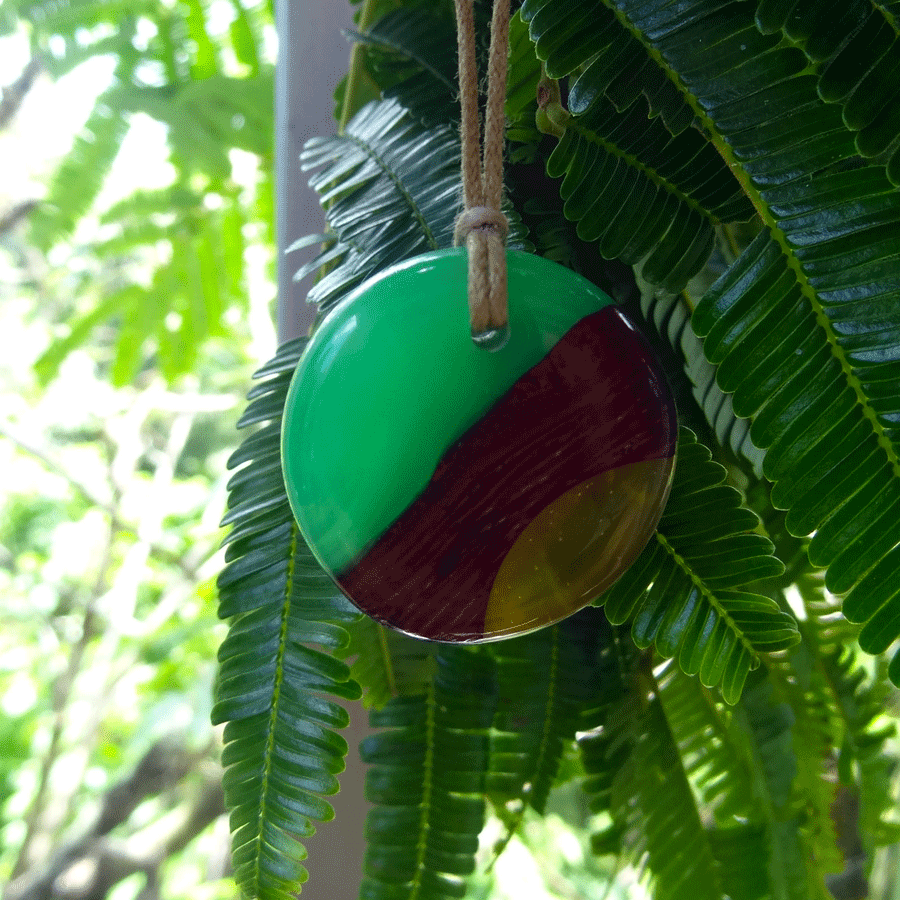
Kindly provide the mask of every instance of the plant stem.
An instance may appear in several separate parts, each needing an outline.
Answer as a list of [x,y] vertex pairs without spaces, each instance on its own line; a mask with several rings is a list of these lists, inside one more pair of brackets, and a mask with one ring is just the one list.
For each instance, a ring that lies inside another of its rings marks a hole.
[[[351,51],[344,100],[338,131],[343,133],[347,124],[357,110],[355,100],[364,72],[364,66],[365,46],[358,42],[353,45]],[[358,31],[365,32],[371,25],[375,15],[376,0],[365,0],[358,23]]]

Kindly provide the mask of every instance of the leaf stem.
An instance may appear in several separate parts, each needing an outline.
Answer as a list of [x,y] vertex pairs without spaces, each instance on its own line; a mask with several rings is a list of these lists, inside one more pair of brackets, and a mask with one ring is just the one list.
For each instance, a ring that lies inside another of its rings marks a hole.
[[[366,45],[356,41],[352,47],[342,110],[338,128],[339,134],[343,134],[347,124],[357,110],[355,99],[359,90],[359,86],[364,74]],[[358,23],[358,31],[365,32],[371,25],[375,14],[376,0],[365,0]]]

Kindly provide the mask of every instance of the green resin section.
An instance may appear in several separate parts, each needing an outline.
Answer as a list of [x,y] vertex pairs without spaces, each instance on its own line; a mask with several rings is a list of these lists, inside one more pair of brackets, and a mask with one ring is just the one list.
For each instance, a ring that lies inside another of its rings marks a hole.
[[356,558],[412,503],[429,482],[442,455],[527,371],[539,362],[574,324],[613,302],[603,291],[573,271],[535,255],[517,251],[507,251],[511,338],[502,349],[491,353],[474,345],[469,330],[465,250],[435,251],[404,262],[363,283],[330,312],[319,325],[299,363],[289,391],[283,419],[282,454],[288,495],[295,517],[321,565],[337,574]]

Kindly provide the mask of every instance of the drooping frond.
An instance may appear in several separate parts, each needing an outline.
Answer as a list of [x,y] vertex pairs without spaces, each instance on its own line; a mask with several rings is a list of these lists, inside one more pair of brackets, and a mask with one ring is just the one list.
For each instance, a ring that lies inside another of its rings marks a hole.
[[[750,772],[754,787],[754,799],[758,802],[766,830],[767,861],[766,870],[774,897],[786,900],[826,900],[829,896],[824,880],[826,870],[811,851],[818,837],[813,826],[807,831],[807,811],[799,800],[796,783],[800,765],[796,753],[796,747],[803,742],[803,734],[794,735],[795,718],[789,706],[774,697],[771,682],[760,677],[745,692],[737,709],[738,723],[749,741],[751,757]],[[804,775],[821,778],[823,773],[814,771]]]
[[810,0],[791,2],[784,0],[761,0],[756,17],[758,27],[767,34],[781,30],[817,65],[819,95],[826,101],[841,104],[844,123],[854,132],[857,152],[863,157],[880,159],[886,166],[889,177],[895,185],[900,184],[900,33],[900,18],[890,4],[871,3],[866,0],[851,0],[838,6],[833,15],[823,15],[821,5]]
[[[807,617],[800,624],[802,642],[789,653],[773,673],[773,680],[792,708],[797,721],[798,752],[810,753],[806,768],[814,770],[824,762],[835,770],[845,790],[856,791],[859,803],[859,832],[870,853],[877,846],[897,840],[898,826],[889,822],[893,806],[888,787],[896,764],[885,751],[887,741],[896,733],[896,724],[884,713],[890,700],[884,681],[874,679],[861,663],[854,639],[856,629],[840,616],[840,605],[825,595],[820,574],[800,579],[799,587]],[[835,784],[826,798],[833,802],[836,794]],[[827,807],[820,821],[830,814]]]
[[547,163],[548,175],[564,178],[560,188],[566,216],[578,222],[578,234],[584,241],[597,241],[601,255],[633,265],[644,259],[640,272],[647,281],[670,291],[680,290],[706,263],[714,242],[713,226],[721,221],[749,218],[752,212],[738,186],[712,147],[693,129],[674,137],[658,119],[650,118],[645,105],[639,101],[620,114],[610,102],[601,98],[583,115],[567,119],[564,133]]
[[529,29],[519,13],[511,17],[509,28],[509,52],[505,101],[506,133],[510,163],[532,162],[536,159],[542,135],[537,126],[536,117],[538,109],[538,92],[542,74],[541,64],[529,35]]
[[72,148],[53,178],[45,198],[30,219],[32,241],[45,252],[59,240],[70,235],[80,219],[92,206],[118,153],[130,125],[126,112],[129,89],[122,82],[130,77],[129,67],[123,60],[117,67],[113,82],[99,97],[80,134],[75,137]]
[[[690,897],[699,900],[720,900],[723,894],[717,865],[708,834],[703,824],[695,795],[688,780],[659,699],[652,698],[638,711],[633,706],[627,715],[623,709],[597,734],[580,741],[585,769],[591,777],[584,786],[590,793],[600,788],[592,803],[592,810],[608,812],[614,825],[606,832],[597,836],[593,843],[595,852],[617,852],[634,865],[644,867],[650,878],[654,895],[663,898]],[[612,776],[608,786],[603,782]]]
[[[110,278],[111,288],[95,285],[102,295],[98,304],[71,324],[69,336],[49,348],[38,362],[38,370],[45,381],[53,377],[67,354],[84,342],[93,328],[102,322],[112,320],[117,327],[110,376],[115,385],[129,384],[154,350],[159,368],[169,380],[193,369],[201,346],[211,336],[224,335],[223,317],[230,306],[245,304],[243,255],[242,216],[236,196],[225,208],[196,215],[202,201],[191,193],[173,188],[152,196],[138,196],[115,206],[116,233],[102,243],[103,251],[127,261],[134,257],[147,259],[163,241],[169,251],[169,261],[154,272],[149,285],[119,287],[117,278]],[[168,199],[169,209],[149,210],[158,201],[161,207]]]
[[252,392],[241,426],[260,425],[231,457],[230,466],[240,467],[229,483],[229,511],[224,521],[233,525],[226,554],[226,566],[219,578],[219,615],[232,621],[221,650],[213,722],[225,724],[223,757],[226,804],[231,813],[235,877],[246,897],[262,900],[291,897],[306,876],[302,838],[314,833],[313,821],[328,820],[333,812],[323,796],[335,793],[348,744],[335,731],[348,723],[347,711],[332,698],[357,699],[361,694],[347,667],[330,653],[347,645],[348,635],[342,626],[358,616],[323,573],[297,531],[285,493],[280,460],[280,418],[289,382],[306,340],[287,343],[257,375],[265,379]]
[[596,710],[603,689],[597,684],[602,675],[597,669],[601,654],[611,640],[612,630],[599,610],[587,608],[555,626],[518,638],[489,645],[488,649],[496,661],[499,696],[491,740],[491,757],[488,787],[491,798],[507,822],[508,835],[497,851],[502,849],[521,823],[527,806],[543,813],[566,747],[570,745],[578,732],[594,725],[590,714]]
[[251,75],[258,75],[261,68],[261,62],[259,48],[261,44],[261,33],[263,29],[258,10],[248,9],[244,4],[243,0],[232,0],[231,4],[235,14],[235,18],[229,26],[229,34],[232,48],[238,61],[249,68]]
[[212,175],[216,180],[225,181],[231,177],[233,164],[229,152],[234,147],[262,156],[271,154],[274,137],[273,114],[274,73],[270,67],[257,74],[239,78],[216,73],[175,87],[144,86],[134,92],[130,108],[147,114],[168,126],[170,145],[179,169],[187,173],[198,172]]
[[[10,5],[27,26],[33,46],[50,75],[59,76],[85,60],[109,56],[118,60],[109,85],[101,92],[83,128],[51,180],[47,196],[30,217],[31,239],[44,252],[77,241],[77,258],[103,260],[100,269],[66,265],[73,283],[70,303],[59,315],[66,333],[48,349],[38,366],[42,379],[51,379],[66,356],[89,339],[98,325],[110,325],[101,342],[110,357],[100,362],[115,385],[129,384],[142,369],[155,365],[168,381],[196,369],[200,352],[210,337],[225,336],[225,314],[247,306],[243,227],[247,220],[248,196],[256,188],[264,195],[274,139],[272,117],[273,67],[262,61],[260,6],[248,10],[237,0],[232,3],[236,16],[231,33],[250,72],[243,78],[221,72],[219,43],[206,20],[209,12],[199,0],[165,4],[152,0],[100,2],[93,0],[17,0]],[[165,126],[172,169],[171,184],[157,190],[133,194],[101,211],[102,187],[136,114],[145,114]],[[233,180],[233,149],[256,153],[262,177],[256,187]],[[100,229],[76,227],[98,214]]]
[[614,624],[633,620],[632,635],[640,648],[654,643],[662,657],[677,657],[680,666],[687,674],[698,674],[702,683],[709,687],[720,685],[724,696],[731,704],[737,701],[748,673],[759,662],[759,654],[791,646],[797,639],[796,623],[769,598],[747,592],[744,587],[759,579],[780,574],[784,566],[771,554],[772,544],[767,538],[753,532],[759,521],[755,513],[742,506],[739,491],[723,484],[726,472],[686,428],[680,430],[675,476],[668,504],[655,534],[635,564],[598,600]]
[[[685,127],[694,117],[661,70],[608,10],[596,3],[581,4],[574,16],[565,5],[538,0],[524,3],[522,11],[550,76],[565,76],[590,59],[591,63],[571,90],[569,111],[546,109],[560,142],[547,161],[548,175],[564,178],[560,187],[566,216],[578,223],[579,238],[597,243],[601,254],[633,265],[643,260],[641,274],[649,282],[677,292],[702,268],[712,251],[715,223],[749,219],[754,211],[716,150],[696,130]],[[653,103],[661,101],[664,115],[655,117]],[[664,124],[667,114],[674,127]]]
[[[595,680],[598,695],[596,708],[590,715],[590,728],[578,738],[578,750],[586,777],[582,785],[592,812],[611,814],[613,784],[625,766],[634,748],[634,733],[630,726],[630,714],[639,713],[644,707],[641,691],[640,671],[647,664],[646,655],[637,650],[626,631],[620,627],[611,627],[597,657]],[[591,841],[594,853],[621,853],[623,833],[617,821],[611,821],[604,830],[593,833]]]
[[455,27],[450,8],[429,4],[391,10],[364,32],[353,30],[347,32],[351,38],[365,44],[368,49],[367,67],[372,69],[385,99],[395,99],[428,123],[449,122],[459,119],[456,61],[454,55],[445,52],[448,45],[453,46],[456,39]]
[[717,862],[720,879],[724,895],[734,900],[767,900],[773,896],[767,877],[761,877],[760,860],[765,859],[767,848],[765,827],[755,824],[745,824],[737,826],[708,830],[709,842]]
[[549,0],[524,0],[520,14],[529,25],[537,57],[545,63],[548,77],[558,79],[578,73],[571,85],[568,100],[569,111],[578,116],[604,96],[622,113],[643,94],[649,105],[652,116],[660,115],[673,136],[679,134],[694,120],[694,114],[660,67],[648,59],[642,47],[599,0],[587,0],[572,7]]
[[651,291],[641,297],[641,310],[644,316],[669,342],[683,361],[684,371],[692,385],[692,393],[721,446],[730,448],[733,453],[747,460],[757,477],[762,477],[762,462],[765,454],[753,442],[750,432],[750,421],[735,416],[731,396],[723,391],[716,382],[716,368],[705,358],[702,342],[694,333],[690,326],[691,311],[683,295],[658,295]]
[[490,656],[474,647],[444,646],[436,653],[426,695],[393,699],[381,710],[370,713],[371,727],[385,730],[366,738],[360,748],[363,759],[372,766],[367,776],[366,796],[375,805],[366,823],[368,846],[365,862],[365,876],[360,895],[363,900],[421,900],[462,897],[465,892],[465,877],[473,871],[479,835],[484,823],[484,796],[489,757],[489,732],[497,697],[495,666]]
[[[896,377],[900,328],[895,302],[900,197],[881,166],[861,164],[838,105],[824,103],[817,94],[817,80],[807,72],[807,57],[797,48],[784,45],[781,35],[762,35],[753,22],[751,5],[700,2],[676,17],[664,4],[622,1],[617,6],[619,16],[653,54],[667,63],[718,149],[739,174],[766,227],[742,257],[704,297],[692,318],[696,332],[705,337],[705,352],[719,367],[718,384],[734,395],[735,413],[753,418],[752,440],[767,451],[764,472],[776,483],[771,502],[788,510],[788,527],[797,535],[817,531],[808,551],[814,564],[828,566],[827,585],[838,593],[852,590],[843,607],[849,620],[864,623],[859,642],[869,652],[883,652],[900,633],[900,595],[896,590],[900,561],[900,459],[895,418],[900,414],[896,392],[884,389],[886,380]],[[707,29],[714,47],[689,39],[698,30]],[[890,674],[900,682],[900,656]]]
[[[305,170],[318,169],[309,181],[327,207],[326,220],[335,236],[320,254],[296,273],[298,279],[328,264],[329,270],[310,291],[308,299],[325,311],[349,290],[369,276],[414,255],[451,246],[455,218],[461,207],[460,150],[458,133],[445,124],[428,128],[394,99],[366,105],[351,121],[342,135],[309,140],[301,156]],[[509,247],[524,247],[524,229],[518,216],[507,207],[510,224]]]
[[750,821],[755,818],[756,806],[746,743],[733,726],[733,712],[696,679],[686,676],[677,666],[670,664],[658,677],[659,695],[667,721],[677,744],[686,771],[702,797],[706,807],[714,813],[717,823],[724,828],[734,827],[737,821]]
[[[13,31],[16,17],[29,23],[33,28],[31,39],[37,51],[41,53],[43,64],[53,77],[59,78],[91,56],[111,52],[121,57],[128,55],[133,35],[129,20],[153,13],[158,0],[59,0],[7,0],[0,15],[0,26],[5,34]],[[113,27],[118,33],[109,35]]]
[[367,616],[363,616],[346,627],[350,635],[350,644],[339,654],[344,658],[352,659],[351,674],[364,690],[362,701],[365,706],[381,710],[391,698],[422,695],[425,691],[431,672],[430,661],[437,650],[438,644],[412,638],[384,626]]

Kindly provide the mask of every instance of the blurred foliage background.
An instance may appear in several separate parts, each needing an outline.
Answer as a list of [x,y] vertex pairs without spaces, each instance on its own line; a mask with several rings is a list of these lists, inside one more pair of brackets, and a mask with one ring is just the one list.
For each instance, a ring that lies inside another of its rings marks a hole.
[[227,457],[234,444],[234,426],[250,371],[273,350],[273,80],[276,43],[271,3],[261,2],[5,2],[0,11],[0,405],[0,610],[0,805],[0,878],[8,898],[71,897],[233,897],[220,783],[219,738],[208,722],[216,654],[223,633],[213,603]]

